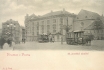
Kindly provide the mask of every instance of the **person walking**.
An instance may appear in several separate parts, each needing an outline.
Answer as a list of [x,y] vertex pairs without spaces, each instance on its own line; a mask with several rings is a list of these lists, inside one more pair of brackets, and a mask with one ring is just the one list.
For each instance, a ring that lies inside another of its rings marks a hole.
[[25,44],[25,40],[24,38],[24,42]]
[[52,38],[52,39],[53,44],[55,40],[54,39],[54,35]]
[[22,44],[24,41],[24,39],[22,39]]

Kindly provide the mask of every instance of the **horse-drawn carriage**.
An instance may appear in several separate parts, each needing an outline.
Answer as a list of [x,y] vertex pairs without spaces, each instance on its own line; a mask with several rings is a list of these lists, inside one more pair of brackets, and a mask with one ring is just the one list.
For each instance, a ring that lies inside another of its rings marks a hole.
[[38,38],[38,42],[41,43],[45,42],[49,42],[49,40],[48,35],[39,35]]
[[74,45],[86,45],[84,44],[89,45],[91,45],[91,40],[93,40],[93,35],[83,35],[82,37],[72,38],[67,38],[66,42],[67,40],[67,44]]

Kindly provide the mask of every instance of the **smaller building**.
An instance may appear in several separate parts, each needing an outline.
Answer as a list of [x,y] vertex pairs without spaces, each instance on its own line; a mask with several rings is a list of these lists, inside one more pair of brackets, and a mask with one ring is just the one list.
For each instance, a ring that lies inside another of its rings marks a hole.
[[19,42],[20,40],[21,31],[20,28],[21,30],[20,25],[18,22],[19,21],[15,21],[11,19],[10,20],[6,20],[8,21],[2,23],[2,35],[7,38],[11,37],[14,41]]
[[84,35],[89,35],[89,34],[94,36],[95,39],[102,39],[102,38],[104,35],[104,25],[101,19],[101,16],[98,14],[97,13],[85,10],[82,9],[78,14],[75,19],[74,22],[73,26],[74,24],[73,28],[74,26],[74,32],[73,30],[74,34],[75,37],[80,37]]

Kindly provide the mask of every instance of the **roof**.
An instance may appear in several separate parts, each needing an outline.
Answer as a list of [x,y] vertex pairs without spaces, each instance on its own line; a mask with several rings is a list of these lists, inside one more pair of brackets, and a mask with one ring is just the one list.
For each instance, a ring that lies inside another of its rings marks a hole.
[[30,19],[35,19],[45,17],[53,16],[58,15],[63,15],[61,14],[67,15],[67,14],[71,16],[76,16],[76,15],[67,11],[63,10],[59,11],[52,12],[54,11],[52,11],[46,14],[41,16],[37,16],[34,14],[30,15],[29,18]]
[[46,17],[56,15],[64,14],[68,14],[72,15],[72,14],[64,10],[65,11],[56,11],[54,12],[52,11],[42,16],[42,17]]
[[85,10],[82,9],[78,14],[76,18],[77,20],[86,19],[95,19],[100,18],[100,15],[97,13]]
[[[87,30],[93,30],[97,28],[100,29],[104,29],[104,25],[101,20],[95,20],[94,22],[84,29]],[[96,26],[96,27],[95,28],[95,26]]]
[[34,19],[39,17],[34,14],[33,14],[29,16],[30,19]]

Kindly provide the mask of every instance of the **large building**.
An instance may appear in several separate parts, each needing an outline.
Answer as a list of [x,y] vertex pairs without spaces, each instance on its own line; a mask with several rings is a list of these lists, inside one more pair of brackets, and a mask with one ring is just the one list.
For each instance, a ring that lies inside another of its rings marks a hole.
[[88,34],[93,35],[94,35],[94,38],[98,39],[102,39],[104,36],[104,25],[102,20],[101,19],[102,17],[98,14],[97,13],[85,10],[82,9],[78,14],[75,19],[73,25],[74,25],[74,29],[75,37],[82,37],[80,36],[84,34],[85,35],[90,35]]
[[25,21],[26,33],[26,40],[29,41],[36,41],[38,39],[38,35],[43,34],[50,34],[54,35],[55,39],[55,41],[60,41],[60,37],[61,39],[60,34],[64,35],[63,36],[64,41],[65,39],[65,34],[66,32],[64,27],[66,26],[70,26],[73,25],[73,21],[76,15],[72,13],[70,13],[66,11],[65,10],[64,8],[62,11],[56,11],[54,12],[52,11],[42,16],[37,16],[33,14],[29,16],[28,13],[25,17]]
[[15,21],[11,19],[10,20],[6,20],[8,21],[2,23],[2,35],[7,37],[9,37],[7,36],[12,37],[13,40],[17,41],[21,41],[21,28],[18,22],[19,21]]
[[[54,35],[55,39],[55,41],[60,41],[61,39],[61,37],[62,35],[65,42],[65,37],[67,37],[67,36],[72,38],[76,38],[76,39],[83,36],[84,35],[93,35],[94,37],[94,39],[103,39],[104,37],[104,17],[99,15],[98,13],[97,15],[97,13],[85,10],[82,9],[78,14],[79,15],[72,14],[74,13],[70,13],[66,11],[65,10],[64,8],[62,11],[54,11],[56,12],[51,11],[51,12],[46,14],[42,16],[37,16],[33,14],[29,16],[28,13],[25,17],[26,34],[26,40],[29,41],[36,41],[38,37],[38,35],[46,33],[44,34],[50,34]],[[66,32],[65,27],[69,28],[69,32],[67,34],[67,30]]]

